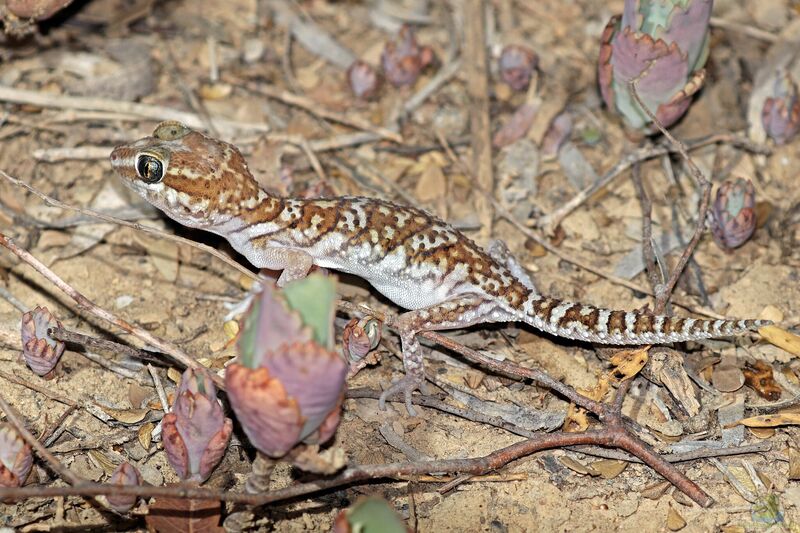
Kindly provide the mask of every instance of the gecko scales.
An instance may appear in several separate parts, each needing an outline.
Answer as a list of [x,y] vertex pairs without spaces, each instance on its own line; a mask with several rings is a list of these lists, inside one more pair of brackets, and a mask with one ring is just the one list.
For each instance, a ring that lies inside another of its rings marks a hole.
[[172,121],[159,124],[152,135],[114,149],[110,157],[114,170],[128,186],[179,223],[219,234],[258,268],[281,270],[278,286],[306,276],[313,265],[357,275],[406,311],[397,319],[406,374],[381,396],[381,408],[389,395],[402,391],[411,414],[411,394],[423,381],[423,355],[415,334],[421,331],[454,329],[488,322],[523,322],[558,337],[605,344],[634,345],[681,341],[738,335],[770,323],[757,320],[706,320],[652,315],[646,312],[610,310],[541,295],[528,276],[500,240],[494,242],[485,250],[443,221],[419,209],[373,198],[347,197],[308,199],[275,197],[259,187],[238,148]]

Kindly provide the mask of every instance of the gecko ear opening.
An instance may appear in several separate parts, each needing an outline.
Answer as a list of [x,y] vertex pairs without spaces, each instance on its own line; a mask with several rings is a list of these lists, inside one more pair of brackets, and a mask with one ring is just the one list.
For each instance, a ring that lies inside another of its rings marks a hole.
[[175,121],[164,121],[157,125],[152,136],[160,140],[170,141],[179,139],[191,132],[191,129],[179,122]]

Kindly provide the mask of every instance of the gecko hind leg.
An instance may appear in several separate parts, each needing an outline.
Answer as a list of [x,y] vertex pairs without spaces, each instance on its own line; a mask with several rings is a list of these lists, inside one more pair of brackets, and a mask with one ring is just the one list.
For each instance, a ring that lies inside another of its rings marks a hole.
[[416,412],[411,403],[413,391],[419,389],[424,380],[424,366],[422,348],[416,337],[419,332],[458,329],[479,323],[504,321],[512,319],[511,315],[499,307],[496,301],[477,294],[467,294],[457,296],[433,306],[407,312],[398,317],[395,327],[400,334],[405,375],[383,392],[379,401],[379,408],[384,411],[387,398],[399,392],[404,392],[405,406],[410,416],[416,416]]
[[517,280],[536,294],[540,294],[529,274],[521,265],[507,246],[503,240],[495,239],[488,244],[487,252],[491,258],[508,269]]

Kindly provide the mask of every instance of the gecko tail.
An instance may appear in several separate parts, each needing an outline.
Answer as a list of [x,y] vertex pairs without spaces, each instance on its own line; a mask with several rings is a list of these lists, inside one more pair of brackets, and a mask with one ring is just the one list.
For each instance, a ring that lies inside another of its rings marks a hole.
[[653,344],[736,336],[744,334],[773,323],[767,320],[735,320],[725,319],[711,320],[662,316],[636,311],[624,311],[599,308],[589,305],[565,301],[553,298],[534,296],[525,301],[523,320],[536,328],[560,337],[603,344],[628,345]]

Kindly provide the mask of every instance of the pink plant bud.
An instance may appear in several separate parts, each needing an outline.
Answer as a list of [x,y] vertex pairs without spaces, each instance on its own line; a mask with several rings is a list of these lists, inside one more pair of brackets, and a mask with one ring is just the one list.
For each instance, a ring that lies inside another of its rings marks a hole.
[[382,324],[376,317],[368,316],[360,319],[354,318],[348,322],[343,331],[342,340],[343,353],[346,359],[352,363],[359,361],[365,357],[370,351],[375,349],[380,341]]
[[21,486],[24,482],[28,475],[32,466],[33,459],[31,447],[27,444],[13,427],[9,423],[4,423],[0,425],[0,486],[12,488]]
[[312,340],[284,345],[264,354],[259,368],[249,368],[238,363],[229,365],[226,371],[226,387],[230,403],[250,442],[261,452],[271,457],[281,457],[301,442],[312,443],[323,443],[333,435],[337,425],[343,394],[347,365],[339,355],[326,349]]
[[44,20],[51,17],[60,10],[72,3],[72,0],[6,0],[6,6],[9,12],[22,19]]
[[500,75],[503,81],[515,91],[526,91],[531,81],[534,70],[537,68],[539,60],[537,54],[529,48],[524,46],[511,44],[504,47],[500,55],[499,64]]
[[755,202],[755,191],[751,181],[742,177],[735,180],[728,180],[719,187],[712,208],[712,234],[715,240],[721,247],[729,249],[736,248],[748,240],[754,231],[756,223]]
[[[109,484],[121,486],[138,486],[142,484],[142,478],[140,473],[137,468],[127,462],[122,462],[115,470],[109,478]],[[112,508],[118,512],[123,513],[130,511],[136,503],[138,496],[130,496],[111,493],[105,497]]]
[[762,121],[767,134],[779,145],[785,144],[795,136],[800,130],[800,102],[797,85],[788,73],[782,72],[777,75],[774,87],[773,95],[766,99],[762,111]]
[[393,86],[398,87],[414,84],[422,71],[435,60],[435,55],[430,47],[420,47],[417,42],[414,31],[411,27],[404,25],[400,30],[396,41],[387,42],[381,57],[382,65],[385,77]]
[[52,371],[65,349],[65,344],[50,337],[47,332],[50,327],[62,327],[60,322],[52,315],[46,307],[37,306],[36,308],[23,314],[21,332],[24,359],[33,372],[40,376],[46,376]]
[[350,67],[347,72],[347,77],[351,90],[356,97],[363,100],[367,100],[371,99],[376,95],[380,85],[380,79],[375,69],[367,63],[361,60],[356,60]]
[[202,483],[208,478],[223,456],[232,432],[232,420],[226,418],[216,397],[216,388],[206,372],[187,369],[182,377],[171,412],[164,416],[162,423],[162,435],[164,447],[169,461],[181,479]]

